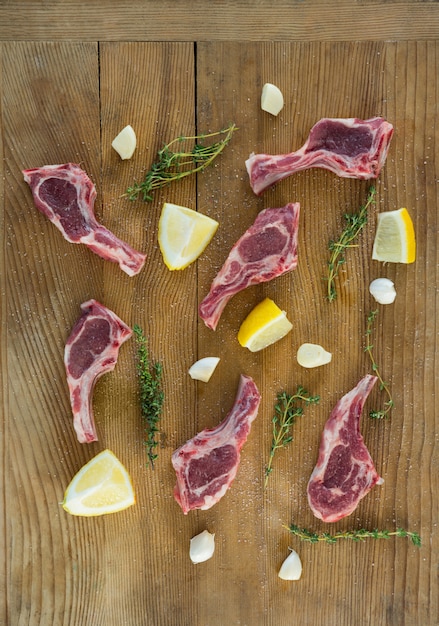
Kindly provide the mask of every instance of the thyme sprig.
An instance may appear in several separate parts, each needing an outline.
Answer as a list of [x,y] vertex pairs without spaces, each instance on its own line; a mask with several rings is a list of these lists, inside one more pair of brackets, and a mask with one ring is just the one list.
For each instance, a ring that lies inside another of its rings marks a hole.
[[147,340],[140,326],[134,324],[133,331],[137,347],[137,374],[138,374],[141,414],[144,421],[146,439],[144,443],[146,448],[148,461],[153,468],[158,455],[155,451],[158,444],[157,436],[159,432],[158,426],[161,416],[162,408],[164,400],[164,394],[161,387],[162,377],[162,365],[158,362],[151,364],[150,361]]
[[[216,132],[191,136],[179,136],[163,147],[157,154],[157,159],[146,174],[142,182],[134,184],[126,190],[125,196],[130,200],[137,200],[140,196],[146,202],[152,200],[152,192],[157,189],[169,184],[174,181],[203,170],[221,153],[229,142],[234,132],[237,128],[235,124],[231,124],[226,128]],[[217,137],[223,135],[222,139],[206,145],[205,140]],[[188,148],[188,144],[193,144],[192,148]]]
[[372,366],[372,370],[377,377],[378,378],[380,390],[385,392],[388,398],[388,399],[384,404],[384,409],[380,410],[370,410],[369,416],[375,419],[381,419],[387,417],[394,405],[394,402],[390,391],[389,384],[383,380],[373,353],[374,346],[370,340],[374,323],[378,314],[378,310],[374,310],[369,313],[367,317],[366,332],[365,331],[366,343],[365,352],[369,355]]
[[315,533],[307,529],[300,528],[294,524],[285,527],[294,535],[303,541],[312,543],[323,542],[332,544],[341,539],[349,539],[355,541],[363,541],[368,538],[381,539],[388,539],[394,536],[399,537],[410,538],[414,545],[420,547],[421,545],[421,538],[419,534],[415,532],[408,531],[402,528],[398,528],[394,531],[373,529],[371,530],[361,529],[357,530],[337,531],[333,533]]
[[285,392],[278,392],[274,410],[274,415],[272,419],[272,440],[269,458],[265,471],[265,476],[264,487],[267,487],[268,478],[272,471],[272,465],[275,454],[278,449],[285,447],[293,440],[290,430],[298,417],[303,415],[303,406],[319,402],[319,396],[311,396],[302,386],[298,386],[296,393],[291,395]]
[[351,214],[346,213],[344,216],[346,222],[346,226],[337,240],[330,240],[329,245],[330,257],[328,262],[327,289],[327,297],[330,302],[336,299],[337,295],[335,284],[335,280],[338,275],[340,267],[346,262],[345,255],[345,251],[349,248],[358,245],[353,243],[360,232],[367,223],[368,219],[368,210],[374,199],[376,193],[376,189],[373,185],[369,190],[366,202],[357,213]]

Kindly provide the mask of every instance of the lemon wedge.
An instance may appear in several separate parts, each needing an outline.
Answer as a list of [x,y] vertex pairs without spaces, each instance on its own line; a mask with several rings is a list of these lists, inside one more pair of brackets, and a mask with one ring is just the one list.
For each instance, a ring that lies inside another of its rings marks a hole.
[[124,466],[110,450],[107,449],[97,455],[84,465],[74,477],[66,490],[62,504],[64,510],[73,515],[82,516],[98,516],[124,510],[135,503],[135,496],[130,476]]
[[112,146],[118,153],[122,160],[130,159],[133,155],[137,144],[135,132],[133,128],[129,125],[128,125],[122,129],[112,142]]
[[406,208],[401,209],[378,214],[378,219],[372,254],[372,258],[379,261],[401,263],[414,263],[416,256],[416,247],[415,234],[412,220]]
[[198,258],[210,242],[219,226],[218,222],[207,216],[191,209],[170,203],[164,203],[159,221],[158,234],[158,239],[164,262],[169,270],[180,270],[185,268]]
[[254,352],[261,350],[286,336],[292,328],[292,324],[287,318],[285,311],[282,311],[271,299],[267,298],[253,308],[241,325],[238,334],[238,340],[241,346],[245,347]]

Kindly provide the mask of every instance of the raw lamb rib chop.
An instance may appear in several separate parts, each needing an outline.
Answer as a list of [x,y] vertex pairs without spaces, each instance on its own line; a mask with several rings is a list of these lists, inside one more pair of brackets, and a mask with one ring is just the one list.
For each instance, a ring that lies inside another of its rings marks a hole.
[[71,403],[74,419],[74,427],[77,434],[78,441],[82,443],[89,443],[97,440],[92,407],[92,397],[95,384],[104,373],[114,370],[117,361],[120,345],[132,336],[132,330],[116,315],[110,310],[93,299],[81,305],[82,314],[76,322],[66,343],[64,358]]
[[240,452],[249,434],[252,422],[256,418],[260,401],[260,394],[254,382],[250,377],[241,375],[236,397],[232,408],[228,415],[216,428],[203,430],[173,453],[172,458],[172,464],[177,474],[177,481],[174,491],[174,496],[185,514],[194,509],[208,510],[222,498],[230,486],[236,475],[240,460]]
[[305,143],[300,149],[292,153],[280,155],[252,154],[246,162],[246,166],[253,191],[258,195],[275,183],[297,172],[310,168],[326,168],[341,177],[364,179],[377,178],[385,162],[394,127],[382,118],[376,117],[366,120],[354,118],[341,119],[333,118],[324,118],[313,126]]
[[209,293],[200,304],[199,309],[200,316],[208,327],[215,330],[223,310],[232,296],[249,286],[268,281],[293,269],[297,266],[297,240],[300,203],[289,203],[285,207],[266,209],[260,212],[252,226],[245,232],[232,248],[223,266],[213,281]]
[[97,254],[103,258],[118,263],[121,269],[131,276],[137,274],[143,267],[146,257],[118,238],[113,233],[97,222],[94,213],[94,204],[96,196],[96,188],[85,172],[76,164],[68,163],[63,165],[51,165],[39,168],[23,170],[24,178],[31,188],[33,194],[35,206],[61,231],[65,239],[71,243],[84,244]]
[[365,402],[378,377],[366,375],[356,387],[339,400],[325,425],[321,440],[317,464],[310,478],[307,489],[309,504],[315,516],[326,522],[335,522],[352,513],[356,508],[359,502],[372,488],[376,484],[381,485],[384,481],[377,473],[369,452],[364,443],[359,426],[361,413]]

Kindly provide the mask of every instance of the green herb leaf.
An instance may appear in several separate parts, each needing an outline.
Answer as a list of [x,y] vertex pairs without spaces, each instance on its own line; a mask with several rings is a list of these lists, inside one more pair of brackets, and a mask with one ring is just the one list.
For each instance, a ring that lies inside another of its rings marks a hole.
[[318,534],[304,528],[300,528],[294,524],[285,527],[294,535],[303,541],[312,543],[323,542],[332,544],[341,539],[349,539],[355,541],[363,541],[368,538],[379,539],[388,539],[393,536],[406,538],[410,538],[414,545],[420,547],[421,545],[421,538],[419,534],[415,532],[411,532],[401,528],[398,528],[394,531],[373,529],[369,531],[365,529],[341,531],[337,531],[331,534],[327,533]]
[[366,202],[360,209],[358,213],[344,215],[346,226],[337,241],[329,241],[330,258],[327,264],[328,268],[327,283],[327,297],[330,302],[336,299],[337,294],[335,286],[335,280],[338,275],[339,266],[345,263],[344,252],[349,248],[355,246],[354,241],[362,229],[367,224],[368,218],[368,209],[374,200],[376,189],[372,186],[369,190]]
[[370,337],[372,333],[374,323],[378,314],[378,310],[374,310],[368,314],[365,334],[366,342],[365,352],[369,355],[371,362],[371,367],[374,374],[378,378],[380,390],[385,392],[389,398],[384,404],[384,409],[380,410],[372,410],[369,414],[371,418],[378,419],[382,419],[388,416],[394,404],[388,383],[384,381],[380,373],[379,368],[375,360],[373,351],[374,345],[370,341]]
[[145,425],[147,458],[152,468],[154,467],[154,461],[159,457],[155,451],[158,444],[157,436],[159,433],[158,425],[161,417],[162,408],[164,400],[164,394],[161,388],[162,374],[162,365],[159,363],[150,364],[149,353],[146,338],[140,326],[134,324],[133,331],[137,347],[137,371],[138,375],[141,412]]
[[272,470],[272,464],[276,451],[281,448],[285,447],[294,439],[290,433],[290,429],[293,425],[297,417],[303,415],[303,405],[306,406],[310,404],[319,402],[319,396],[311,396],[302,386],[298,386],[296,393],[292,395],[282,392],[278,393],[277,397],[277,401],[274,408],[274,415],[272,419],[272,440],[269,459],[268,463],[265,469],[265,478],[264,487],[267,487],[268,478]]
[[[217,132],[189,137],[181,136],[176,138],[158,151],[157,159],[146,174],[143,181],[128,188],[125,195],[131,201],[137,200],[140,196],[145,201],[152,201],[152,195],[154,190],[162,187],[182,178],[205,169],[223,150],[229,142],[234,132],[237,128],[235,124],[231,124],[230,126]],[[206,139],[210,139],[224,134],[222,139],[208,145],[204,143]],[[179,151],[174,151],[175,144],[179,145]],[[186,147],[189,143],[194,144],[191,149]]]

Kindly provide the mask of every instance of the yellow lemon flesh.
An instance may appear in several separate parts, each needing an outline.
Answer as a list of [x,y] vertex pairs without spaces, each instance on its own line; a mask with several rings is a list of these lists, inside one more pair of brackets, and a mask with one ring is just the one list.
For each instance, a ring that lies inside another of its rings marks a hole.
[[401,263],[414,263],[416,256],[416,247],[415,234],[412,220],[406,208],[401,209],[378,214],[378,220],[372,254],[372,258],[379,261]]
[[218,222],[200,213],[188,208],[169,203],[164,203],[159,223],[158,238],[164,262],[169,270],[180,270],[185,268],[198,258],[210,242],[219,226]]
[[74,477],[66,490],[62,504],[63,508],[70,514],[80,516],[98,516],[124,510],[135,503],[135,496],[131,479],[126,469],[113,453],[107,449],[100,453],[83,466]]
[[285,311],[282,311],[271,299],[267,298],[255,306],[241,325],[238,334],[238,340],[241,346],[245,347],[254,352],[261,350],[286,336],[292,328],[292,324],[287,318]]

